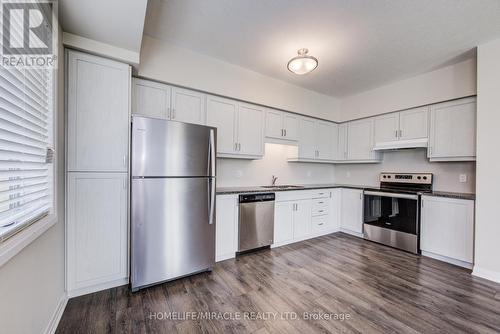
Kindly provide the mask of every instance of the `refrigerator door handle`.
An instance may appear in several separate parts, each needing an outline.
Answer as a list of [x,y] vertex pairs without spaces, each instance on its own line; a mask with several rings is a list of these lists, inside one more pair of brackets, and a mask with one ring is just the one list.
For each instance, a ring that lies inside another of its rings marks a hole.
[[210,128],[209,137],[209,152],[208,160],[209,158],[208,165],[208,176],[215,176],[216,153],[215,142],[215,137],[214,130]]
[[211,178],[208,179],[209,185],[209,206],[208,204],[209,210],[209,224],[213,224],[214,223],[215,209],[215,194],[216,190],[215,183],[215,179]]

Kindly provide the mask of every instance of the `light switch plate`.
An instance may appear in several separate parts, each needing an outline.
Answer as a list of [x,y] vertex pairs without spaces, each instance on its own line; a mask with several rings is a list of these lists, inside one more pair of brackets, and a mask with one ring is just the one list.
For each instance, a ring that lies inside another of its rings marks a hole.
[[462,183],[466,183],[467,181],[467,174],[460,174],[459,177],[459,182]]

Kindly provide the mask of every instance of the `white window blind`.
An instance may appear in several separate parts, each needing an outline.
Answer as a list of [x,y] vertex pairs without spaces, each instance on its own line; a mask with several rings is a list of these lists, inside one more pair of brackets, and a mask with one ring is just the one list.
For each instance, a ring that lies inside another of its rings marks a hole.
[[53,115],[53,72],[49,69],[10,69],[0,68],[0,242],[13,235],[51,212],[53,205],[52,129]]

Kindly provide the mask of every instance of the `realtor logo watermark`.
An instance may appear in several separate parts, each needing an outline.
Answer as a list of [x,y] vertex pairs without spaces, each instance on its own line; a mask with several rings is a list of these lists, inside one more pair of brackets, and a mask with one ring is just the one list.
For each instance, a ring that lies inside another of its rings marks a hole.
[[1,51],[1,66],[4,68],[40,68],[49,69],[57,67],[57,56],[55,52],[57,48],[56,40],[57,36],[57,23],[54,18],[57,11],[57,2],[50,0],[1,0],[2,36],[1,40],[2,44]]

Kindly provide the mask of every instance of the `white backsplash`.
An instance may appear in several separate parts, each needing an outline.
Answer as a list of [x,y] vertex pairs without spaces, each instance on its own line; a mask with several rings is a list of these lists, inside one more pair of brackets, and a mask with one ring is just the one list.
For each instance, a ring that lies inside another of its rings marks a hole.
[[[424,149],[408,149],[410,150],[384,151],[383,162],[378,164],[357,164],[335,165],[335,183],[375,186],[379,185],[378,175],[382,172],[429,172],[434,174],[434,190],[443,191],[471,193],[475,193],[475,162],[429,162],[426,155],[427,151]],[[460,182],[460,175],[466,175],[466,182]]]
[[217,186],[221,187],[266,185],[270,184],[272,175],[278,176],[277,184],[298,184],[331,183],[334,181],[334,166],[329,164],[305,163],[287,162],[288,152],[292,147],[284,145],[265,143],[265,155],[263,159],[257,160],[227,159],[217,159]]

